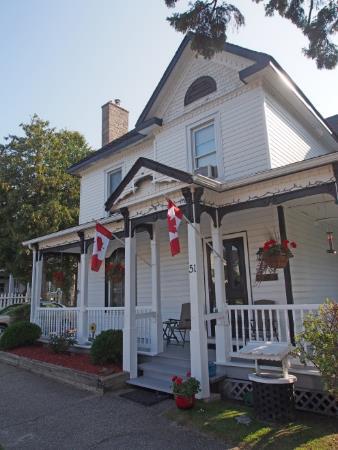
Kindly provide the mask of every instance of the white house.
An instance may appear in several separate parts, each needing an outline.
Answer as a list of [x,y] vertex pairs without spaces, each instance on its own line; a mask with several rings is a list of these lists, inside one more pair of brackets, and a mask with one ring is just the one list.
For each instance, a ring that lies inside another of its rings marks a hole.
[[[81,179],[80,217],[78,226],[24,242],[33,249],[32,304],[32,320],[42,326],[45,335],[52,331],[60,331],[71,323],[76,329],[79,342],[87,342],[90,324],[95,323],[98,330],[123,327],[124,345],[123,367],[135,384],[166,390],[174,368],[191,368],[191,372],[202,382],[202,397],[209,397],[208,359],[225,368],[228,377],[240,378],[240,371],[250,369],[234,359],[237,350],[248,340],[272,338],[292,342],[307,311],[314,309],[328,297],[336,298],[338,290],[338,256],[329,252],[328,232],[338,235],[337,183],[338,167],[336,116],[326,121],[278,63],[271,56],[229,44],[209,61],[195,56],[190,48],[190,36],[182,42],[133,129],[128,132],[128,112],[116,101],[102,106],[102,148],[71,167],[68,172]],[[39,309],[44,256],[56,252],[80,254],[77,308]],[[286,268],[257,278],[257,251],[273,236],[296,241],[298,246]],[[107,279],[104,266],[97,274],[89,269],[96,220],[115,233],[107,253],[108,260],[125,264],[125,276],[113,282]],[[163,322],[170,318],[180,318],[181,305],[191,303],[191,332],[184,350],[187,361],[175,359],[174,346],[163,341]],[[173,199],[186,216],[179,230],[181,253],[174,257],[170,255],[167,223],[167,198]],[[142,364],[137,371],[141,354],[153,355],[152,360]],[[163,359],[171,353],[171,366]],[[300,375],[303,369],[294,366]]]

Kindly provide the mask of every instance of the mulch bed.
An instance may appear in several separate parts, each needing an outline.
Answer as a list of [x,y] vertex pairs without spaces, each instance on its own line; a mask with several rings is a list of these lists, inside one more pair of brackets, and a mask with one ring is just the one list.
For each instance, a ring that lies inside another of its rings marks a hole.
[[90,360],[90,355],[86,354],[68,352],[64,354],[58,354],[54,353],[47,347],[41,344],[36,344],[29,346],[16,348],[8,351],[10,353],[27,358],[61,366],[80,371],[92,374],[101,375],[108,375],[122,372],[121,367],[115,364],[107,364],[103,366],[93,365]]

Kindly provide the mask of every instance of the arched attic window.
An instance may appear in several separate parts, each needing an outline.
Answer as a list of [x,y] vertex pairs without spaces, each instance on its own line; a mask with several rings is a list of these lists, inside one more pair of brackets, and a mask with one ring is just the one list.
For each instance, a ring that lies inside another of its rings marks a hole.
[[187,91],[185,95],[184,102],[184,107],[195,101],[217,90],[216,81],[212,77],[208,76],[202,76],[195,80],[190,86]]

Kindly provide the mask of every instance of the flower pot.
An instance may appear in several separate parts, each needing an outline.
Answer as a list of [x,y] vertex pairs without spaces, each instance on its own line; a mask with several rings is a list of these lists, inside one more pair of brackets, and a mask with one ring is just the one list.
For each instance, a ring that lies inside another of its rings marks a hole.
[[286,255],[281,254],[273,255],[264,255],[263,253],[263,260],[266,264],[268,266],[273,269],[283,269],[287,266],[289,259],[290,258]]
[[177,408],[182,409],[192,409],[195,403],[195,397],[194,395],[189,397],[187,396],[175,395],[175,400]]

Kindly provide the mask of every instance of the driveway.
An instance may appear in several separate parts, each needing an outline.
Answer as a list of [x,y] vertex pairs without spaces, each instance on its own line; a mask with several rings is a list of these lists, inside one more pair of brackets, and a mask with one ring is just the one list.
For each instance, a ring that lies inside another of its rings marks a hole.
[[162,414],[173,405],[173,400],[168,400],[150,407],[146,407],[122,398],[116,393],[109,393],[101,396],[76,389],[10,366],[0,363],[0,444],[6,449],[34,450],[121,449],[165,449],[182,450],[194,449],[215,450],[225,449],[222,443],[198,433],[179,426],[167,420]]

